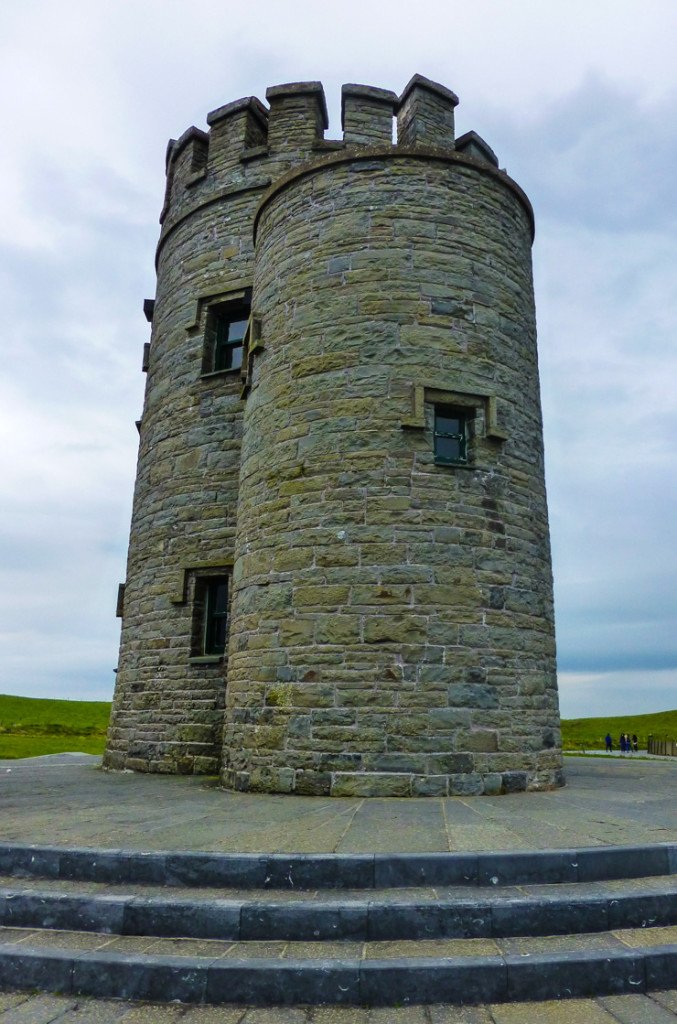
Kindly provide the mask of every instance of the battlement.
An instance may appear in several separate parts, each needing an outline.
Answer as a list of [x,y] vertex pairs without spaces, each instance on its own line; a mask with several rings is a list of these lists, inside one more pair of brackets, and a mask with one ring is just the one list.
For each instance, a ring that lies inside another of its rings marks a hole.
[[394,92],[378,88],[353,84],[347,84],[342,87],[341,117],[344,143],[348,146],[357,145],[386,145],[393,142],[393,118],[398,102],[398,97]]
[[398,134],[398,144],[407,146],[422,145],[454,149],[454,111],[459,101],[455,93],[440,85],[416,73],[410,80],[400,98],[397,110]]
[[254,96],[242,98],[212,110],[207,116],[208,133],[193,126],[177,140],[170,141],[167,154],[167,192],[162,221],[170,211],[180,217],[186,202],[186,191],[204,181],[204,188],[221,190],[230,186],[261,188],[263,174],[275,178],[327,152],[358,147],[420,147],[462,151],[476,159],[497,165],[497,161],[489,147],[473,132],[463,135],[463,147],[456,145],[454,134],[454,111],[459,99],[451,90],[416,73],[399,96],[390,90],[354,83],[343,85],[341,93],[341,116],[342,138],[337,140],[324,139],[329,125],[325,95],[321,82],[316,81],[288,83],[269,87],[266,92],[267,106]]

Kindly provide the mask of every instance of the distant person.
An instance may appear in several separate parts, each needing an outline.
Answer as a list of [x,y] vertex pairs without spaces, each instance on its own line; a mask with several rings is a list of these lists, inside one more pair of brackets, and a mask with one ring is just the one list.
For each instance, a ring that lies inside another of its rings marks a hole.
[[625,741],[625,734],[621,732],[620,736],[619,741],[620,752],[622,756],[624,755],[626,750]]
[[613,742],[610,733],[607,733],[605,738],[606,752],[611,754],[613,747]]
[[635,753],[638,752],[638,738],[636,734],[632,734],[632,743],[633,749]]
[[632,754],[633,752],[633,748],[632,743],[630,739],[630,735],[626,733],[625,736],[625,746],[627,753]]

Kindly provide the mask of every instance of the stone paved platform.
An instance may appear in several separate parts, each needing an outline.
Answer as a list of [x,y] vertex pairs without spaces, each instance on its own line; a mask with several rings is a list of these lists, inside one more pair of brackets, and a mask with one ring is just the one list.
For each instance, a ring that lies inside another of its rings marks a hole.
[[[550,793],[454,799],[329,799],[224,793],[211,780],[101,772],[98,759],[82,755],[59,755],[53,757],[0,762],[0,842],[124,848],[132,850],[201,850],[237,853],[401,853],[455,851],[532,850],[677,841],[677,762],[567,757],[568,787]],[[0,992],[0,1024],[86,1024],[176,1022],[187,1024],[574,1024],[664,1024],[677,1022],[677,990],[561,1001],[456,1007],[441,1005],[371,1008],[328,1006],[273,1007],[158,1005],[41,994]]]
[[405,799],[347,799],[230,793],[218,789],[213,779],[103,772],[96,757],[73,754],[17,761],[0,761],[0,841],[45,844],[155,850],[196,850],[249,853],[410,853],[417,852],[557,849],[601,845],[635,845],[677,841],[677,761],[566,757],[567,787],[555,791],[494,797]]

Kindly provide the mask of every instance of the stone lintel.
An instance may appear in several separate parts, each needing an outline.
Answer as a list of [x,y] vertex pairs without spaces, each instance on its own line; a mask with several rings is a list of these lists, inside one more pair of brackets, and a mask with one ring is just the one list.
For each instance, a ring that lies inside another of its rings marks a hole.
[[169,599],[172,604],[185,604],[187,596],[186,594],[188,577],[191,572],[198,573],[222,569],[227,570],[232,567],[234,560],[232,556],[224,556],[218,559],[193,561],[181,565],[174,589],[170,595]]

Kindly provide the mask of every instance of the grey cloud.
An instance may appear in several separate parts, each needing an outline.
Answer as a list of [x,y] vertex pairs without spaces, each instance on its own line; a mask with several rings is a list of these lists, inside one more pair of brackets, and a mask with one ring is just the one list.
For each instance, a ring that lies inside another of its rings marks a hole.
[[520,119],[519,108],[509,118],[485,108],[480,114],[481,123],[486,125],[487,137],[502,163],[527,191],[539,215],[544,211],[565,216],[567,223],[622,234],[630,230],[664,229],[677,221],[671,181],[664,171],[677,163],[677,134],[671,127],[677,120],[677,92],[650,106],[634,93],[591,74],[576,91],[543,107],[538,117]]

